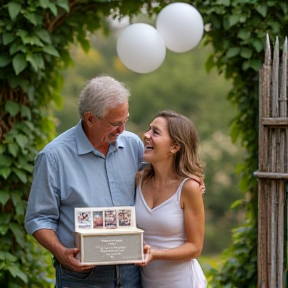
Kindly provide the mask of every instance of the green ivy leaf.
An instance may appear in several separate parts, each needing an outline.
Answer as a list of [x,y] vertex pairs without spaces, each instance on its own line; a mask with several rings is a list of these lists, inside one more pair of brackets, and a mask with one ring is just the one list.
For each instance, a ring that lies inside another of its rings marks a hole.
[[264,17],[266,17],[268,9],[267,5],[263,4],[261,5],[256,5],[256,10]]
[[264,45],[262,41],[258,39],[252,39],[252,45],[258,53],[264,50]]
[[33,86],[29,86],[28,91],[27,90],[28,97],[30,102],[34,101],[35,89],[35,87]]
[[250,38],[251,34],[251,32],[243,29],[239,30],[239,31],[237,35],[237,37],[243,40],[248,40]]
[[19,151],[19,146],[14,143],[9,143],[8,145],[8,149],[9,153],[15,157],[16,157]]
[[21,4],[16,2],[9,2],[8,5],[8,9],[9,15],[12,21],[13,20],[17,17],[17,16],[21,10]]
[[9,227],[13,233],[16,239],[16,240],[21,247],[23,248],[25,245],[25,234],[22,227],[19,224],[15,223],[11,222],[13,223],[9,223]]
[[243,61],[242,68],[245,72],[250,66],[250,61],[245,61],[244,63]]
[[20,51],[24,53],[22,54],[26,54],[27,50],[27,47],[25,45],[21,44],[20,45],[18,41],[15,41],[9,48],[9,52],[11,56]]
[[8,167],[0,167],[0,176],[1,176],[5,179],[7,179],[11,173],[13,171]]
[[[9,262],[15,262],[17,261],[17,257],[8,252],[0,251],[0,260],[6,261]],[[8,226],[7,227],[8,229]]]
[[286,15],[288,11],[287,7],[288,9],[287,4],[288,3],[279,3],[279,5],[283,11],[285,15]]
[[9,226],[7,225],[0,225],[0,234],[3,235],[7,234],[7,232],[9,228]]
[[218,5],[229,6],[230,6],[230,0],[218,0],[217,3]]
[[49,1],[48,7],[52,13],[53,14],[55,15],[53,16],[57,16],[57,9],[56,4],[52,3]]
[[280,23],[276,22],[278,21],[272,21],[274,22],[270,22],[270,25],[272,29],[274,34],[275,34],[279,33],[280,29]]
[[279,3],[276,3],[279,1],[268,1],[266,2],[268,6],[274,6]]
[[9,100],[7,100],[5,105],[5,109],[11,116],[15,116],[19,113],[20,109],[20,105],[17,103],[13,101]]
[[234,209],[244,204],[242,203],[245,202],[241,199],[234,201],[231,205],[231,209]]
[[68,0],[57,0],[56,4],[60,7],[61,7],[67,12],[71,11],[70,10],[69,4]]
[[4,224],[8,226],[7,224],[11,223],[10,222],[12,217],[12,213],[1,213],[0,216],[0,223]]
[[[14,139],[13,133],[11,132],[12,131],[14,127],[13,127],[11,131],[10,129],[10,131],[7,135],[6,133],[5,143],[7,144],[8,143],[13,143],[15,142]],[[1,159],[2,157],[11,158],[5,155],[0,155],[0,166],[4,163],[3,159]],[[11,159],[7,159],[10,160],[13,162],[12,157]]]
[[252,55],[252,50],[249,48],[244,47],[243,49],[242,47],[240,53],[241,57],[242,57],[246,59],[250,59]]
[[17,206],[15,207],[16,211],[16,215],[19,215],[21,217],[22,215],[22,218],[25,213],[25,210],[27,206],[27,204],[26,204],[22,201],[23,202],[19,202]]
[[19,191],[13,191],[13,193],[11,195],[12,202],[15,207],[22,201],[21,198],[21,192]]
[[41,40],[49,44],[51,44],[51,39],[50,35],[47,30],[43,29],[38,29],[40,30],[36,30],[35,33]]
[[240,18],[240,16],[236,14],[233,14],[229,16],[229,26],[231,27],[235,25],[235,24],[239,22]]
[[39,5],[44,8],[48,8],[49,4],[50,4],[50,0],[39,0]]
[[30,119],[31,121],[31,112],[30,108],[25,105],[21,104],[20,105],[20,109],[22,118],[23,117],[27,117],[29,121]]
[[230,130],[231,130],[230,134],[232,142],[235,143],[236,143],[237,140],[239,136],[240,132],[237,124],[235,120],[233,122],[232,120],[231,126],[230,124],[231,128]]
[[4,67],[8,65],[11,61],[11,57],[10,57],[7,55],[0,55],[0,67]]
[[53,96],[53,101],[58,109],[61,109],[63,104],[63,99],[60,94],[56,93],[58,94],[55,93]]
[[[7,269],[11,274],[14,278],[19,277],[24,283],[28,283],[28,278],[26,274],[21,270],[20,270],[19,266],[14,265],[12,266],[8,266]],[[24,247],[23,245],[22,247]]]
[[214,55],[212,54],[211,53],[205,63],[205,68],[208,73],[211,71],[214,66],[215,68]]
[[25,18],[35,26],[37,25],[37,15],[34,13],[32,13],[26,12],[24,15]]
[[16,33],[16,35],[21,37],[22,41],[28,34],[28,31],[21,29],[19,29]]
[[12,62],[14,70],[16,74],[17,75],[23,71],[27,66],[27,63],[25,55],[19,53],[15,55]]
[[[12,162],[13,164],[13,159],[10,157],[6,155],[2,154],[0,154],[0,167],[7,167],[11,166]],[[10,143],[8,141],[8,136],[6,136],[6,143]]]
[[33,69],[37,72],[39,70],[44,69],[44,61],[42,55],[39,53],[35,53],[37,54],[31,54],[27,55],[27,61],[32,65]]
[[59,53],[58,52],[53,46],[50,45],[46,46],[45,46],[41,49],[48,54],[49,54],[53,56],[60,57]]
[[[33,127],[33,125],[30,121],[24,121],[16,123],[15,122],[15,126],[14,124],[13,129],[15,129],[19,131],[22,131],[25,135],[29,136],[33,130],[33,128],[31,130],[31,126],[32,125]],[[29,125],[29,123],[30,125],[31,123],[30,127]]]
[[22,134],[18,134],[14,136],[15,139],[18,144],[21,148],[25,148],[25,147],[28,142],[28,137]]
[[241,48],[239,47],[231,47],[233,48],[229,48],[226,54],[227,59],[228,58],[231,58],[235,56],[239,55]]
[[31,173],[32,173],[33,169],[33,165],[30,164],[28,159],[25,155],[25,157],[22,155],[18,157],[19,163],[18,169],[19,168],[20,168]]
[[3,154],[6,150],[6,149],[5,145],[1,144],[0,147],[0,154]]
[[12,168],[12,170],[17,176],[21,181],[23,183],[27,183],[27,175],[21,170],[17,168]]
[[4,206],[6,204],[10,197],[9,191],[2,191],[4,190],[0,191],[0,203]]
[[42,42],[40,40],[37,35],[34,35],[30,36],[23,37],[23,39],[22,39],[24,44],[28,44],[37,46],[42,47],[44,46]]
[[19,87],[21,87],[25,93],[27,91],[29,83],[28,79],[23,76],[19,75],[18,76],[14,75],[12,75],[8,78],[9,84],[13,89]]
[[250,67],[256,71],[259,71],[260,70],[262,66],[262,62],[261,61],[256,59],[252,59],[251,61],[250,59]]
[[2,40],[4,45],[8,45],[9,44],[14,40],[16,36],[14,34],[10,33],[5,33],[5,31],[2,35]]
[[40,13],[38,14],[36,14],[36,18],[37,24],[38,27],[42,27],[44,20],[45,15]]
[[81,39],[82,40],[78,39],[80,42],[80,44],[83,49],[86,53],[88,53],[91,45],[90,46],[90,41],[86,40],[88,39],[81,38]]

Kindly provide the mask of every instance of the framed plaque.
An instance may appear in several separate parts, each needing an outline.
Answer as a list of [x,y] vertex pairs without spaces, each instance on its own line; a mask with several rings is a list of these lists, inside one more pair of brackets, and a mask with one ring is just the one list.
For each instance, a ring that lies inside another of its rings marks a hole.
[[75,237],[76,247],[80,250],[76,258],[84,264],[107,265],[133,263],[142,262],[144,258],[143,253],[143,230],[136,228],[135,209],[133,206],[119,206],[115,207],[108,207],[96,208],[92,207],[86,208],[75,208]]

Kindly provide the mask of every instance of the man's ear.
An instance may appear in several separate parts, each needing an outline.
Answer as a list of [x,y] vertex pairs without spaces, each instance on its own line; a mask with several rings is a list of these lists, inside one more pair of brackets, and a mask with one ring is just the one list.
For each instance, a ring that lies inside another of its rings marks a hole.
[[89,123],[92,123],[93,121],[93,116],[89,116],[88,119]]
[[86,112],[83,116],[82,118],[86,125],[91,126],[93,124],[95,120],[95,116],[90,112]]

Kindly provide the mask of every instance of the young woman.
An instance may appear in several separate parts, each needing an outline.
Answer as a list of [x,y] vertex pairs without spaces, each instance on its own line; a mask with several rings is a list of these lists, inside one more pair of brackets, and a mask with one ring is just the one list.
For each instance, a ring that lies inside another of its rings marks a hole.
[[204,186],[204,165],[199,159],[197,153],[198,139],[197,132],[192,122],[184,116],[171,111],[161,111],[152,122],[149,129],[144,135],[144,143],[145,149],[143,159],[147,164],[145,168],[137,174],[136,211],[137,226],[144,230],[145,254],[145,262],[140,263],[143,288],[173,288],[177,287],[186,288],[206,288],[206,281],[201,268],[196,259],[201,254],[204,238],[204,229],[205,223],[203,198]]

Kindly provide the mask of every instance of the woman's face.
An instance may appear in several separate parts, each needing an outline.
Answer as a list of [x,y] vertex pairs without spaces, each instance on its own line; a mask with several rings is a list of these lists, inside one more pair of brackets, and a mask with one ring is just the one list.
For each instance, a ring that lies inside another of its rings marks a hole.
[[144,144],[145,148],[143,157],[144,161],[150,163],[154,163],[162,161],[165,161],[169,159],[169,157],[175,157],[171,152],[175,147],[175,143],[169,134],[168,129],[168,121],[163,117],[156,117],[150,125],[149,129],[144,135]]

